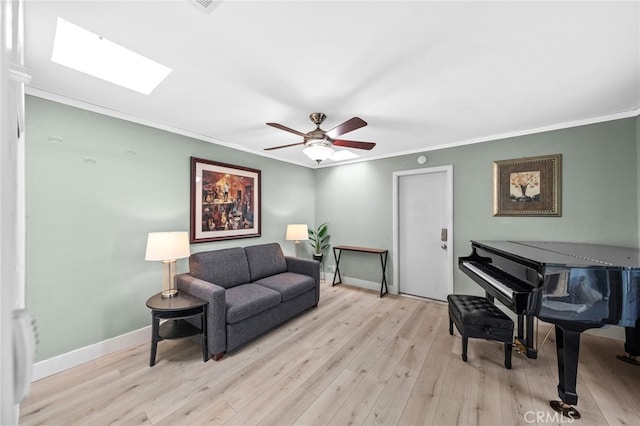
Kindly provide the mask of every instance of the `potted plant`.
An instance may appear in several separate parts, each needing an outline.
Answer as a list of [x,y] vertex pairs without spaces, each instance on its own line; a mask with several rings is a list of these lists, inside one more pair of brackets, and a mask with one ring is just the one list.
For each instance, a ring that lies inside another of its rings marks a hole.
[[316,228],[316,230],[310,229],[309,228],[308,233],[310,244],[314,250],[313,259],[322,262],[323,258],[323,251],[330,247],[329,240],[330,242],[330,236],[328,232],[328,223],[323,223]]

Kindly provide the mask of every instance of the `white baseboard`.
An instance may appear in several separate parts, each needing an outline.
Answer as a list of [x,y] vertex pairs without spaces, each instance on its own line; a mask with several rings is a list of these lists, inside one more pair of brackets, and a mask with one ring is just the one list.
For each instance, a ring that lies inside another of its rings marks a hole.
[[33,374],[32,381],[36,381],[49,376],[109,354],[123,349],[150,341],[151,335],[151,325],[140,329],[100,342],[45,360],[35,363],[33,367]]
[[[342,283],[380,292],[381,287],[381,283],[344,276],[342,278]],[[393,293],[393,288],[389,285],[388,287],[389,293]],[[331,280],[327,281],[327,282],[331,283]],[[331,278],[334,276],[331,274]]]

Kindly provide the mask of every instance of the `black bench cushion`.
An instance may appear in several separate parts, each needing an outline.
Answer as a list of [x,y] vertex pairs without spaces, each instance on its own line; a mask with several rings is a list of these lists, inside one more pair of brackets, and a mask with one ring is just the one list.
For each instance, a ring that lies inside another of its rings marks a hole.
[[453,294],[447,296],[450,312],[464,325],[483,327],[489,327],[497,329],[504,329],[513,330],[514,325],[512,320],[503,312],[487,299],[484,297],[469,295],[459,295]]

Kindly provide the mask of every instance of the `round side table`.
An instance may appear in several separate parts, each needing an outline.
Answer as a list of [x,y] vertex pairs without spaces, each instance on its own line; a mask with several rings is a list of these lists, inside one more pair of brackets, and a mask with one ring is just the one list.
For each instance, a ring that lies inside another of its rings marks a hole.
[[[171,298],[162,298],[160,293],[149,298],[145,304],[151,309],[152,323],[152,337],[150,359],[149,366],[154,366],[155,362],[158,342],[167,339],[175,339],[194,336],[199,336],[202,344],[203,357],[203,361],[208,361],[209,357],[207,345],[206,315],[208,303],[187,293],[180,291],[178,295]],[[198,317],[200,320],[200,329],[186,320]],[[161,325],[159,323],[162,318],[168,320]]]

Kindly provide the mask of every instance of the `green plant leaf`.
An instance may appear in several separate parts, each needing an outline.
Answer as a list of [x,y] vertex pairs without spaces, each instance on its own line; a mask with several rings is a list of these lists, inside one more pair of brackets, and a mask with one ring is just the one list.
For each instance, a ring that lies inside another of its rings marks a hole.
[[321,254],[323,250],[327,250],[330,246],[329,244],[330,236],[328,233],[328,221],[318,226],[315,230],[311,229],[308,230],[309,242],[311,246],[317,254]]

